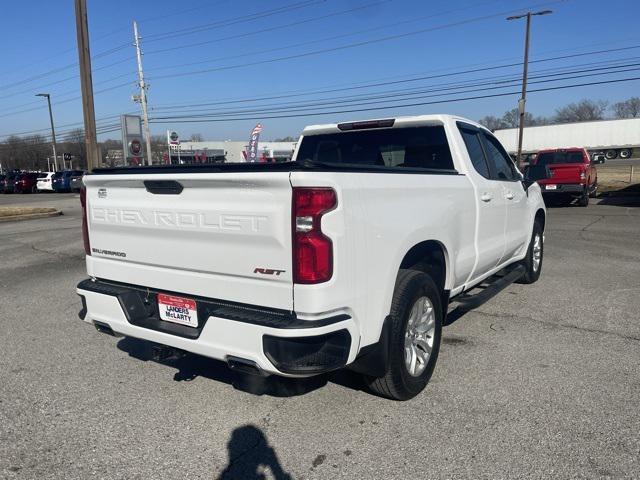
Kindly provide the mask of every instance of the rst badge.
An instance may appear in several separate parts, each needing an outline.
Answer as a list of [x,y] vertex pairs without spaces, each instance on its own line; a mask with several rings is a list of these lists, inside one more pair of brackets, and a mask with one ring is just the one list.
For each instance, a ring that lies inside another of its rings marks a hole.
[[285,270],[272,269],[264,268],[254,268],[254,273],[265,275],[272,275],[279,276],[280,274],[285,272]]

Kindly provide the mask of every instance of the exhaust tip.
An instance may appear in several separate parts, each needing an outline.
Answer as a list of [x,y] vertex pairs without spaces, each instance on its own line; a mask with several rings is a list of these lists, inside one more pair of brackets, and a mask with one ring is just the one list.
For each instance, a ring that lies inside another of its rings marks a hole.
[[117,336],[110,326],[108,324],[96,321],[93,321],[94,325],[96,329],[97,330],[101,333],[116,337]]
[[227,359],[227,363],[230,369],[236,371],[253,375],[262,376],[266,376],[266,373],[258,366],[256,362],[238,357],[228,356]]

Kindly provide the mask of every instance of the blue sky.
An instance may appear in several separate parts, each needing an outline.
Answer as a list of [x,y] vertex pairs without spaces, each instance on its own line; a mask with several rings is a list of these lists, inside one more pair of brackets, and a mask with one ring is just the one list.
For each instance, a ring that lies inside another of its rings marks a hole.
[[[299,134],[304,125],[352,119],[439,112],[459,114],[474,119],[490,114],[498,115],[516,105],[518,95],[355,113],[332,113],[309,117],[268,119],[270,109],[282,102],[307,102],[330,97],[423,87],[436,91],[448,85],[498,75],[519,76],[521,66],[321,95],[314,92],[370,83],[386,82],[521,61],[523,47],[524,21],[507,22],[504,16],[528,9],[553,9],[555,14],[533,19],[531,60],[640,45],[640,38],[631,19],[640,17],[640,2],[625,0],[568,0],[564,1],[524,0],[242,0],[184,0],[180,2],[164,0],[87,0],[93,60],[96,115],[101,126],[115,123],[118,114],[140,110],[129,98],[135,93],[136,69],[131,22],[137,19],[143,40],[144,66],[150,84],[149,97],[152,119],[168,114],[170,105],[192,105],[178,111],[185,116],[197,109],[233,110],[255,105],[257,112],[249,119],[208,123],[152,124],[152,133],[159,134],[172,127],[184,137],[200,132],[207,139],[245,139],[257,121],[264,123],[263,139]],[[52,95],[55,121],[61,136],[82,120],[76,49],[75,15],[72,1],[33,0],[29,2],[7,2],[3,7],[3,68],[0,72],[0,141],[7,134],[49,129],[46,102],[33,94],[46,91]],[[551,115],[558,106],[584,98],[603,99],[613,102],[640,95],[640,80],[529,94],[528,109],[537,115]],[[640,63],[639,48],[532,64],[531,71],[618,60],[625,64]],[[296,97],[259,102],[196,107],[202,103],[290,94],[305,93]],[[284,60],[271,60],[419,31],[423,32],[360,46]],[[602,75],[580,78],[573,83],[640,76],[639,70],[612,75]],[[244,22],[241,17],[278,8],[283,11]],[[119,132],[112,132],[100,138],[119,138]],[[463,93],[438,98],[458,98],[473,94]],[[299,25],[285,25],[310,20]]]

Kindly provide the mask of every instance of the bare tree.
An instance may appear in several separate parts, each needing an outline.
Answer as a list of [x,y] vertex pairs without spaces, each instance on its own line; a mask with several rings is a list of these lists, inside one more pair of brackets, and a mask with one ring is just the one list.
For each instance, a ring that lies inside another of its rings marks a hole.
[[80,128],[72,130],[65,136],[65,140],[63,144],[64,149],[63,153],[70,153],[74,158],[73,164],[77,168],[84,168],[86,165],[86,147],[84,130]]
[[0,149],[0,160],[4,168],[11,170],[12,169],[19,168],[21,163],[21,156],[23,141],[21,137],[14,135],[12,135],[5,140]]
[[488,129],[492,131],[499,129],[507,128],[507,126],[502,119],[494,116],[489,115],[482,118],[477,122],[484,126]]
[[599,120],[603,119],[608,105],[608,102],[600,100],[596,101],[585,99],[576,103],[572,103],[556,110],[556,114],[553,120],[557,123],[561,123],[582,122],[586,121]]
[[38,170],[46,166],[46,159],[49,148],[49,144],[44,136],[40,135],[30,135],[22,138],[21,169]]
[[[501,128],[515,128],[519,126],[519,112],[518,108],[515,108],[505,112],[501,120],[506,127]],[[543,117],[534,117],[532,113],[528,112],[525,112],[524,119],[525,126],[532,126],[541,125],[547,123],[547,120]]]
[[198,133],[192,133],[189,140],[192,142],[202,142],[203,140],[203,138],[202,134]]
[[640,117],[640,97],[633,97],[624,101],[616,103],[611,107],[616,117],[621,119],[626,118],[636,118]]

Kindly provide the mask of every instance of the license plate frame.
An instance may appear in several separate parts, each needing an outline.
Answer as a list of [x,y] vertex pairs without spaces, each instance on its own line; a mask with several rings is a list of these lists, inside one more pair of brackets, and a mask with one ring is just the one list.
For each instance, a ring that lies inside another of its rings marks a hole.
[[187,326],[193,328],[198,328],[199,324],[197,308],[197,303],[194,299],[168,294],[158,293],[157,298],[157,302],[160,320],[168,322]]

